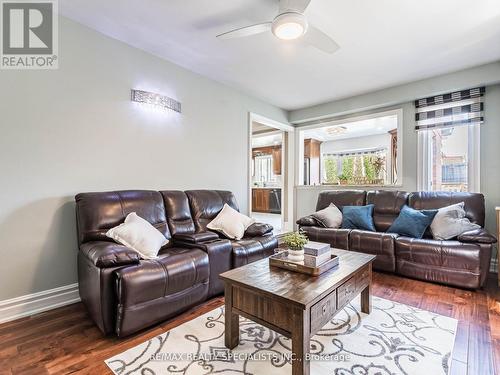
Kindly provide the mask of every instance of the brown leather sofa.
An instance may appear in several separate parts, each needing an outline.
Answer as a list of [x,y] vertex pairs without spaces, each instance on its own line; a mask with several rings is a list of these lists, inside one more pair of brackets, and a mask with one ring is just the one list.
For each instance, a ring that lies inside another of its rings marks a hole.
[[[316,211],[326,208],[331,202],[340,208],[349,205],[374,204],[373,216],[376,232],[357,230],[324,228],[311,216],[302,217],[296,222],[311,240],[329,243],[334,247],[377,255],[373,265],[376,270],[392,272],[408,277],[466,288],[478,288],[484,285],[489,270],[492,247],[497,240],[484,229],[485,207],[483,194],[473,193],[435,192],[370,191],[354,190],[343,190],[341,191],[324,191],[319,194]],[[467,232],[452,240],[444,241],[433,239],[429,230],[422,239],[409,238],[386,232],[405,204],[415,209],[436,209],[460,202],[465,202],[466,217],[475,223],[480,225],[483,229]]]
[[[223,285],[218,277],[220,273],[271,255],[277,246],[277,240],[271,233],[273,228],[266,224],[254,224],[247,230],[243,239],[238,242],[219,237],[218,233],[207,231],[206,226],[220,211],[225,203],[238,210],[238,206],[233,193],[226,191],[193,190],[189,191],[145,191],[136,190],[77,194],[76,199],[77,224],[79,249],[78,256],[78,272],[80,296],[91,317],[104,334],[113,332],[120,336],[125,336],[173,316],[211,297],[223,293]],[[130,212],[135,212],[156,227],[170,241],[160,252],[157,260],[144,260],[132,249],[116,243],[105,235],[109,229],[123,222]]]

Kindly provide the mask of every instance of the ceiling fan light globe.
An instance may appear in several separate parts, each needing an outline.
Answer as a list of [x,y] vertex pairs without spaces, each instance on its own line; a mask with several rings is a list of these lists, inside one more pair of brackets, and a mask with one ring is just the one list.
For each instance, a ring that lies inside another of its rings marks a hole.
[[273,22],[272,27],[272,31],[275,36],[280,39],[285,40],[293,40],[298,38],[305,34],[307,30],[307,21],[303,15],[299,13],[289,12],[291,13],[284,13],[276,17]]

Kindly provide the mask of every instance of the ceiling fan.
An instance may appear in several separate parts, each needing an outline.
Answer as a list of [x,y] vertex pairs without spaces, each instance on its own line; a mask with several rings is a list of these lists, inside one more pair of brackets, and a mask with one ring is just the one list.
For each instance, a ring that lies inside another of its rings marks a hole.
[[279,39],[284,40],[293,40],[301,38],[304,42],[317,48],[327,53],[333,53],[341,47],[329,36],[319,29],[308,23],[304,13],[311,0],[280,0],[279,5],[279,13],[272,21],[252,25],[236,29],[217,35],[218,39],[225,39],[245,37],[270,31]]

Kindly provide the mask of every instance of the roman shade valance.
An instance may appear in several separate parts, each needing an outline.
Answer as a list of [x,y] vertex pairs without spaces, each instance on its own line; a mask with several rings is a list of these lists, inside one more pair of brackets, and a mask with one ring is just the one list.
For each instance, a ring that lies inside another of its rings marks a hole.
[[335,152],[328,152],[323,154],[323,157],[333,157],[354,156],[361,155],[376,154],[384,152],[388,151],[386,150],[388,149],[381,147],[376,148],[362,149],[345,151]]
[[420,99],[415,101],[416,111],[416,131],[423,130],[446,128],[464,125],[481,124],[484,120],[484,106],[483,99],[485,88],[481,87]]

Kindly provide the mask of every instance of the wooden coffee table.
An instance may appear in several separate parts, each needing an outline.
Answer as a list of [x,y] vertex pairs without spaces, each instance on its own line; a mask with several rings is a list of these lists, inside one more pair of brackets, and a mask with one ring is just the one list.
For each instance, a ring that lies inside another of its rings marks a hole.
[[361,310],[365,313],[371,313],[371,295],[372,265],[375,256],[361,253],[336,249],[331,251],[340,257],[338,266],[317,277],[313,277],[303,274],[269,266],[269,259],[264,259],[224,273],[220,275],[225,283],[225,346],[231,350],[239,344],[239,319],[240,315],[292,339],[292,375],[309,375],[309,358],[310,338],[326,324],[340,310],[361,292]]

